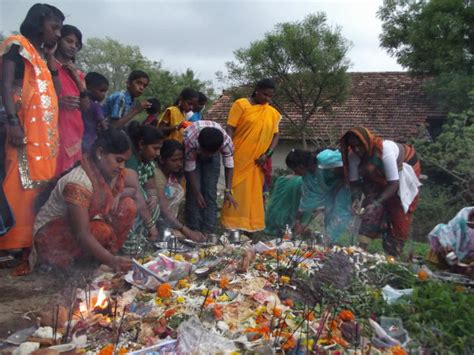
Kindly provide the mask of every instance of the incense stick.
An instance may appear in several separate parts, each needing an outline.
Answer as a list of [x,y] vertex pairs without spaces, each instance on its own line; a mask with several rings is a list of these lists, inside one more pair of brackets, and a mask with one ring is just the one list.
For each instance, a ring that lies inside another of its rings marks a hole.
[[69,336],[70,328],[74,311],[74,307],[76,299],[76,295],[77,289],[74,285],[73,292],[71,303],[69,310],[68,317],[67,326],[65,336],[62,343],[65,344],[66,344]]
[[119,328],[117,333],[117,337],[115,343],[114,349],[116,349],[119,343],[120,335],[121,335],[123,322],[125,315],[126,310],[126,306],[124,306],[123,311],[119,325]]
[[207,290],[207,292],[203,302],[200,309],[199,318],[200,318],[204,307],[208,297],[210,293],[210,290]]

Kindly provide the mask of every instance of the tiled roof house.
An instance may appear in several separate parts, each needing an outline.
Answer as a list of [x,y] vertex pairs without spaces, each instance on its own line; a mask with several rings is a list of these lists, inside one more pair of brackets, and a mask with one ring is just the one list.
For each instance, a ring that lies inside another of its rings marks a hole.
[[[419,135],[420,131],[427,125],[429,130],[436,130],[447,115],[436,108],[436,103],[427,97],[422,88],[423,82],[427,79],[404,72],[351,72],[351,87],[349,96],[344,103],[334,106],[331,113],[317,113],[310,118],[308,133],[314,137],[324,139],[329,136],[339,136],[348,129],[354,126],[362,125],[370,128],[382,137],[400,142],[405,142]],[[213,104],[206,114],[206,119],[213,119],[224,125],[232,103],[231,97],[224,92]],[[281,138],[288,140],[300,140],[299,135],[295,134],[294,127],[287,119],[283,118],[280,125]],[[287,106],[287,111],[293,119],[298,119],[299,115],[296,110]]]

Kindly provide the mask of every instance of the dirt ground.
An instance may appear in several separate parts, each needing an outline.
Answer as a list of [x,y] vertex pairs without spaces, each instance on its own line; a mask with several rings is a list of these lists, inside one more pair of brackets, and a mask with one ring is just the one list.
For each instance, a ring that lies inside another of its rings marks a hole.
[[54,305],[60,304],[64,305],[65,300],[71,298],[73,287],[81,287],[84,280],[85,275],[90,275],[92,267],[81,267],[67,273],[55,271],[35,271],[28,275],[20,277],[13,277],[10,275],[11,269],[0,269],[0,342],[16,331],[36,325],[38,312],[51,310]]

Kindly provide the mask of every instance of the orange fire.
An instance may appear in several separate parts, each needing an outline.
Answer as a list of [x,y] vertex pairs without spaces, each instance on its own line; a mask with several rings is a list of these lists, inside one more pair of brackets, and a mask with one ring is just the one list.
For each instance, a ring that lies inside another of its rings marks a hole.
[[79,306],[79,310],[81,314],[83,314],[87,312],[87,307],[85,303],[83,302],[81,302]]
[[105,293],[103,288],[100,288],[99,292],[98,293],[96,301],[94,305],[93,309],[97,308],[104,309],[108,306],[108,303],[106,293]]

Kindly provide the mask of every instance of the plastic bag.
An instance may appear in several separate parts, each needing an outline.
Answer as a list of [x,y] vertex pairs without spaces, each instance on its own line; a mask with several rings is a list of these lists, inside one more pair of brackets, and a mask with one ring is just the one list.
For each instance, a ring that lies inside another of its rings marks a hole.
[[398,290],[393,288],[389,285],[387,285],[382,288],[382,295],[384,300],[390,305],[395,303],[400,297],[405,296],[409,296],[413,293],[413,289],[406,289]]
[[177,331],[178,335],[178,353],[183,354],[208,354],[221,353],[226,354],[238,350],[233,341],[213,332],[203,326],[203,325],[195,316],[180,324]]

